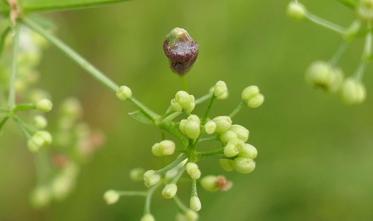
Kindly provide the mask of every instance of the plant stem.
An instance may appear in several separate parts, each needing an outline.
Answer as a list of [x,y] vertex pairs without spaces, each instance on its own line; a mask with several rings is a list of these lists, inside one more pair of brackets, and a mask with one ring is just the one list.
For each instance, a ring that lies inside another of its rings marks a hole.
[[307,12],[306,14],[306,18],[312,22],[316,24],[326,28],[330,30],[334,31],[340,34],[344,34],[345,33],[345,29],[342,27],[336,24],[322,18],[315,15],[311,13]]
[[185,154],[180,154],[177,158],[177,159],[161,169],[157,170],[158,173],[163,173],[169,170],[174,168],[175,167],[184,160],[186,159],[186,158]]
[[196,103],[196,105],[200,104],[206,101],[212,97],[213,95],[214,94],[210,93],[208,94],[207,94],[197,99],[195,103]]
[[145,202],[144,214],[150,214],[151,212],[151,203],[152,197],[157,188],[160,186],[160,183],[152,187],[148,190]]
[[215,99],[215,96],[211,96],[209,103],[204,115],[203,119],[203,123],[205,123],[207,119],[209,113],[211,109]]
[[9,83],[9,92],[8,103],[9,109],[13,109],[15,105],[16,101],[15,80],[16,82],[17,72],[17,58],[19,43],[19,30],[18,26],[15,26],[13,29],[14,34],[13,41],[13,47],[12,62],[12,66],[11,75]]
[[218,150],[214,150],[203,152],[197,152],[197,154],[203,157],[209,156],[213,156],[217,155],[222,154],[224,153],[224,149],[216,149]]
[[347,49],[349,45],[347,42],[343,42],[339,47],[336,52],[330,60],[329,63],[334,66],[336,66],[344,53]]
[[197,180],[193,179],[192,182],[192,187],[191,196],[197,196],[198,198],[197,184]]
[[148,193],[143,191],[117,191],[117,193],[121,196],[144,196],[146,197]]
[[174,199],[175,202],[177,206],[178,206],[181,211],[186,212],[189,210],[187,206],[182,202],[178,196],[175,196]]
[[242,100],[230,114],[229,116],[232,118],[239,113],[239,112],[242,108],[244,103]]

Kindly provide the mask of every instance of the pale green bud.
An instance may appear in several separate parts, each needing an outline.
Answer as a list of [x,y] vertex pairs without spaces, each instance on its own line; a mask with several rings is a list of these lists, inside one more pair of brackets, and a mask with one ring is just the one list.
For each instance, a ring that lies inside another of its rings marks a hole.
[[163,189],[162,192],[162,196],[166,199],[171,199],[175,197],[178,189],[176,184],[172,183],[171,184],[167,184]]
[[161,179],[161,177],[156,171],[152,170],[149,170],[144,173],[144,183],[146,187],[150,187],[155,185],[159,183]]
[[186,167],[186,171],[190,177],[194,180],[196,180],[200,178],[201,176],[201,172],[197,164],[192,162],[188,162],[190,163],[187,163]]
[[311,64],[306,73],[306,80],[311,84],[326,91],[334,92],[338,90],[341,85],[343,81],[343,73],[338,69],[333,67],[328,63],[320,61],[318,61]]
[[182,107],[179,103],[177,103],[175,99],[172,99],[171,102],[171,110],[175,112],[182,112],[183,108]]
[[83,111],[82,112],[82,107],[78,99],[74,98],[67,98],[63,103],[61,109],[61,113],[64,115],[68,115],[66,116],[76,118],[81,116]]
[[58,199],[59,200],[64,199],[69,193],[72,189],[74,184],[74,177],[68,174],[61,174],[56,177],[55,177],[53,181],[52,180],[51,188],[54,198]]
[[231,126],[230,131],[232,131],[237,135],[238,139],[243,140],[241,141],[246,142],[249,138],[249,130],[246,128],[240,125],[232,125],[232,128]]
[[200,199],[198,196],[192,196],[190,199],[190,204],[189,204],[191,209],[197,212],[201,210],[202,207]]
[[113,190],[109,190],[104,193],[104,199],[107,204],[111,205],[117,203],[120,197],[120,195],[117,191]]
[[228,94],[228,89],[226,83],[223,81],[218,81],[213,88],[213,93],[216,98],[220,100],[222,100],[228,98],[229,92]]
[[154,144],[152,148],[152,151],[154,155],[159,157],[164,156],[169,156],[173,154],[174,154],[175,150],[175,144],[173,141],[169,140],[165,140],[158,143]]
[[190,113],[194,110],[195,106],[195,99],[193,95],[191,95],[184,91],[178,91],[175,96],[175,102],[179,104],[182,109],[184,110],[188,113]]
[[237,172],[245,174],[248,174],[254,171],[255,169],[256,164],[255,161],[249,158],[243,157],[237,157],[234,161],[234,167]]
[[341,92],[342,98],[347,104],[359,104],[364,102],[366,98],[366,90],[363,84],[355,79],[350,78],[345,80],[342,86]]
[[43,99],[39,100],[36,104],[36,108],[38,111],[45,112],[50,112],[52,110],[53,106],[52,102],[48,99]]
[[125,86],[120,86],[116,92],[116,95],[120,100],[124,101],[132,97],[132,91],[129,87]]
[[237,145],[235,144],[237,143],[229,142],[224,148],[224,154],[225,156],[231,158],[229,157],[234,157],[238,155],[239,154],[239,150]]
[[132,169],[130,172],[130,176],[131,180],[136,181],[142,181],[144,176],[145,170],[142,168],[134,168],[136,169]]
[[225,132],[220,136],[220,140],[224,143],[228,143],[230,141],[238,139],[238,135],[234,132],[230,130],[229,130]]
[[186,210],[185,216],[187,219],[187,221],[197,221],[199,217],[197,213],[196,212],[192,210],[188,210],[187,212]]
[[225,171],[230,172],[234,170],[233,160],[227,159],[220,159],[219,161],[220,165]]
[[246,101],[246,102],[256,96],[260,94],[260,90],[258,86],[252,85],[247,87],[242,91],[241,96],[242,100]]
[[145,214],[141,219],[141,221],[155,221],[155,219],[152,214]]
[[219,190],[216,184],[216,183],[218,179],[216,176],[209,175],[211,176],[206,176],[201,179],[201,183],[200,181],[202,187],[206,190],[211,192],[215,192]]
[[50,202],[51,200],[51,196],[49,188],[44,186],[40,186],[42,187],[38,187],[32,192],[30,202],[31,200],[31,203],[34,207],[39,208],[47,206]]
[[37,152],[40,148],[44,146],[49,145],[52,143],[52,137],[50,133],[46,131],[37,131],[29,140],[28,142],[28,146],[29,150],[33,152]]
[[248,107],[253,108],[257,108],[261,106],[264,102],[265,98],[263,94],[260,94],[256,96],[247,101],[247,103]]
[[198,138],[201,132],[201,130],[200,119],[195,115],[190,115],[186,120],[182,120],[180,123],[179,128],[188,138],[193,139],[193,140]]
[[292,1],[293,2],[290,2],[287,8],[287,15],[292,18],[295,19],[299,20],[303,19],[306,15],[307,12],[305,6],[302,4],[301,3]]
[[242,157],[253,159],[255,159],[257,157],[258,153],[257,149],[254,146],[250,144],[247,144],[240,146],[239,151],[239,156]]
[[358,16],[363,20],[368,22],[373,20],[373,0],[360,0],[360,3],[358,7]]
[[213,120],[216,124],[216,132],[221,134],[222,133],[223,133],[230,129],[231,125],[232,125],[232,121],[230,117],[228,116],[217,116],[219,117],[215,117]]
[[38,115],[34,117],[34,123],[35,127],[39,129],[43,129],[47,127],[48,123],[47,119],[43,116],[42,115]]
[[211,135],[211,134],[215,133],[216,129],[216,127],[217,127],[215,122],[211,120],[207,122],[204,126],[205,131],[206,133]]

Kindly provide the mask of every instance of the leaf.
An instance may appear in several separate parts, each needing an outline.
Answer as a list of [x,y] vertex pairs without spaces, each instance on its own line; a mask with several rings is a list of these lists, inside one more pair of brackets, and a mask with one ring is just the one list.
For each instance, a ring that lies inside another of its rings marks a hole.
[[[24,12],[32,12],[45,11],[66,10],[77,9],[82,8],[93,7],[106,4],[123,2],[129,0],[18,0],[18,2],[21,2],[21,6]],[[5,12],[6,14],[9,10],[9,7],[6,2],[7,1],[1,0],[0,1],[0,12]]]
[[3,127],[6,123],[8,121],[9,117],[4,117],[0,122],[0,131],[1,131]]
[[153,122],[151,118],[150,118],[141,111],[137,111],[129,113],[129,116],[135,120],[141,123],[146,124],[153,124]]
[[359,2],[359,0],[338,0],[338,1],[346,6],[351,8],[354,9],[356,8]]

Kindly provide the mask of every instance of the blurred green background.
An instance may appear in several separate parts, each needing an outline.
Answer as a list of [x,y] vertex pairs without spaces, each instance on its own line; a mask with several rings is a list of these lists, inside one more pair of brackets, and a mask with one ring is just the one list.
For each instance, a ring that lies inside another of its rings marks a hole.
[[[251,141],[259,150],[257,169],[252,175],[227,174],[234,182],[234,188],[229,192],[212,194],[201,191],[203,206],[200,220],[261,221],[315,221],[358,221],[373,220],[373,119],[372,115],[373,101],[370,96],[363,105],[352,107],[343,105],[338,97],[326,95],[313,89],[304,82],[304,70],[314,60],[329,59],[341,42],[340,36],[309,23],[294,22],[285,16],[287,0],[262,1],[258,0],[207,1],[195,0],[138,0],[104,7],[47,14],[58,26],[58,35],[116,81],[130,85],[137,97],[158,111],[164,110],[175,92],[183,86],[180,78],[171,72],[161,49],[165,34],[175,26],[185,27],[200,44],[200,57],[188,77],[191,92],[197,96],[203,94],[218,80],[225,80],[230,87],[231,99],[217,103],[214,114],[223,114],[230,111],[238,102],[241,90],[249,84],[258,84],[267,98],[265,105],[259,109],[242,111],[235,120],[251,129]],[[42,211],[33,210],[28,204],[29,194],[35,183],[34,159],[25,146],[25,141],[18,132],[8,131],[2,135],[0,142],[0,221],[52,221],[99,221],[119,220],[126,221],[139,220],[142,214],[143,198],[122,198],[118,204],[107,206],[102,199],[103,192],[109,188],[120,189],[143,189],[142,185],[129,181],[128,173],[132,167],[159,168],[163,163],[151,156],[150,146],[159,139],[159,132],[154,128],[144,126],[129,118],[126,113],[134,109],[132,105],[118,101],[112,93],[89,76],[54,47],[50,47],[46,52],[41,66],[42,78],[41,86],[51,92],[56,102],[68,96],[77,96],[82,100],[85,110],[85,120],[95,127],[104,130],[108,139],[105,147],[84,167],[75,190],[64,202],[56,203]],[[315,13],[344,25],[351,24],[354,12],[333,0],[303,0],[308,8]],[[166,201],[157,196],[152,207],[157,220],[165,221],[174,220],[177,209],[172,202]],[[361,55],[362,42],[358,40],[343,58],[342,66],[346,73],[352,73]],[[203,165],[203,174],[217,174],[222,172],[215,161],[206,161]],[[373,90],[373,79],[370,68],[365,79],[369,95]],[[181,191],[189,192],[189,187],[184,187]]]

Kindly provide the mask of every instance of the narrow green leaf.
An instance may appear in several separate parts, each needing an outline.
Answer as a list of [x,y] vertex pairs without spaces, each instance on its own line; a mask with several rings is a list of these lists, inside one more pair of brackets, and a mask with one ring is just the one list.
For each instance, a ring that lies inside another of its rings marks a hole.
[[3,127],[6,123],[8,121],[9,117],[4,117],[0,122],[0,131],[1,131]]
[[152,119],[151,119],[141,111],[137,111],[129,113],[129,116],[135,120],[141,123],[146,124],[153,124],[153,123]]
[[6,39],[11,30],[10,26],[9,26],[1,33],[0,42],[0,55],[1,57],[4,48]]
[[359,2],[359,0],[338,0],[339,2],[347,6],[348,7],[352,8],[352,9],[356,8]]
[[[77,9],[81,8],[94,7],[106,4],[123,2],[129,0],[24,0],[20,1],[21,0],[18,1],[21,2],[21,6],[24,12],[50,11],[61,10]],[[5,12],[5,13],[9,11],[9,7],[6,2],[7,1],[0,0],[0,12]]]

